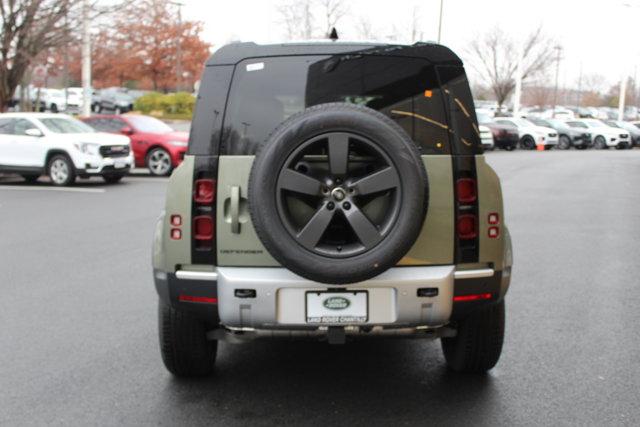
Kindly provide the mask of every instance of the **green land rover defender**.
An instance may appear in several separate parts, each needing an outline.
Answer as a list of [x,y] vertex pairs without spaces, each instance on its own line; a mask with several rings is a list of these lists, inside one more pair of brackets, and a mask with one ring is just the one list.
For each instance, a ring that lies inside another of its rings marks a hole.
[[358,338],[412,337],[440,338],[447,365],[455,371],[482,372],[495,366],[502,350],[505,316],[504,297],[509,286],[512,261],[510,236],[505,223],[499,178],[484,160],[470,89],[461,60],[448,48],[427,42],[408,45],[322,42],[317,43],[264,45],[237,43],[220,48],[206,63],[190,133],[188,154],[169,180],[165,210],[157,224],[153,249],[153,274],[159,298],[159,329],[161,354],[168,371],[180,376],[211,374],[219,341],[242,341],[260,338],[315,339],[337,345]]

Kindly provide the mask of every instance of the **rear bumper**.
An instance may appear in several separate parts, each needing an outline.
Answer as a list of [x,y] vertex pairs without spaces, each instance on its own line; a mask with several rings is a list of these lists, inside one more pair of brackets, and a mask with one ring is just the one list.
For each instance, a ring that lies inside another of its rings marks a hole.
[[[219,267],[214,271],[193,271],[179,270],[175,274],[156,271],[154,275],[157,290],[161,299],[177,308],[190,311],[211,325],[220,324],[228,329],[237,331],[270,330],[304,330],[309,331],[336,326],[332,323],[306,323],[306,293],[321,291],[366,291],[368,295],[368,317],[366,321],[347,325],[366,330],[376,326],[391,330],[418,328],[438,328],[466,315],[477,308],[501,300],[509,285],[509,275],[486,268],[456,271],[455,266],[395,267],[368,281],[346,286],[330,286],[306,280],[284,268],[253,268]],[[455,295],[492,294],[489,299],[454,302]]]

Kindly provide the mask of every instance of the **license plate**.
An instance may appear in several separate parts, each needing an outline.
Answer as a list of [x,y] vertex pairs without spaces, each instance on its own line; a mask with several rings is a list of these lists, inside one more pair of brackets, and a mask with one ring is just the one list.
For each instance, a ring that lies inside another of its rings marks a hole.
[[126,162],[124,161],[114,161],[114,167],[118,169],[123,168],[126,166]]
[[306,317],[307,323],[363,323],[367,321],[368,317],[368,293],[365,291],[341,292],[321,292],[311,291],[306,293]]

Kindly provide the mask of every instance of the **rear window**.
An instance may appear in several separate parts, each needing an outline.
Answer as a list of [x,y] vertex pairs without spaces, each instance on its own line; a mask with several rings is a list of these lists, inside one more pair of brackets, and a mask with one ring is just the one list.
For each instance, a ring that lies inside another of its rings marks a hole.
[[469,132],[468,126],[475,122],[475,113],[464,71],[445,75],[448,90],[464,104],[465,117],[458,118],[458,103],[449,100],[441,87],[435,68],[426,61],[422,59],[379,56],[337,55],[333,56],[305,56],[251,59],[240,62],[235,69],[227,107],[221,153],[235,155],[254,155],[258,147],[280,123],[290,116],[311,106],[331,102],[345,102],[363,105],[379,111],[393,119],[413,138],[423,154],[450,154],[450,134],[455,131],[448,126],[447,104],[456,105],[451,114],[459,124],[456,129],[466,132],[461,138],[479,145],[479,139]]

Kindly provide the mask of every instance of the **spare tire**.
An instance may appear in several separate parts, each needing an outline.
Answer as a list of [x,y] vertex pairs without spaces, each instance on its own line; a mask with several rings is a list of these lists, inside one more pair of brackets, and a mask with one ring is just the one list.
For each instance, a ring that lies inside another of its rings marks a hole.
[[343,103],[329,103],[312,107],[292,116],[282,123],[262,145],[254,160],[249,181],[248,195],[251,218],[258,236],[271,255],[286,268],[309,280],[330,284],[354,283],[374,277],[396,264],[412,246],[420,232],[427,209],[428,193],[427,175],[417,147],[403,129],[385,115],[366,107]]

